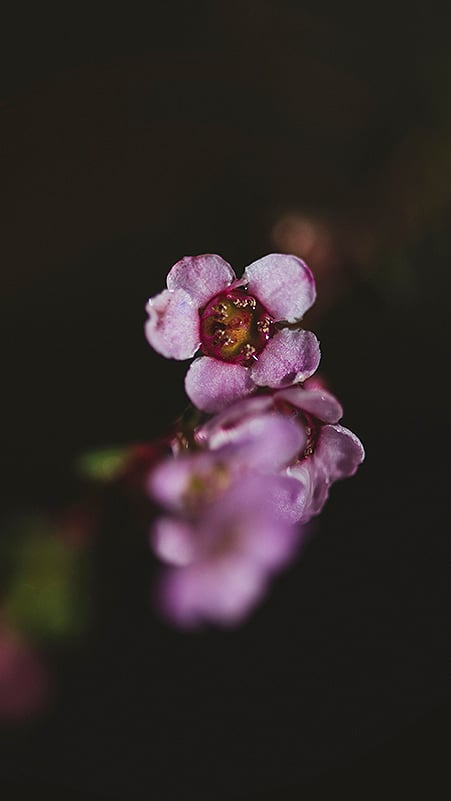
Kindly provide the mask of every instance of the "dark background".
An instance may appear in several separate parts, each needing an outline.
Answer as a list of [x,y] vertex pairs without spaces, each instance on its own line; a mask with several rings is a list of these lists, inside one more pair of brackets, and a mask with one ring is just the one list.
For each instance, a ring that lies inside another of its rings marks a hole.
[[444,478],[448,468],[445,341],[449,332],[444,298],[449,266],[449,107],[451,63],[447,45],[449,20],[430,4],[244,2],[149,4],[145,17],[125,8],[104,13],[69,6],[20,8],[5,27],[2,124],[6,180],[1,286],[4,514],[63,506],[80,490],[71,465],[86,449],[153,439],[179,414],[186,402],[182,387],[186,364],[163,360],[148,347],[143,337],[144,301],[162,289],[168,268],[183,255],[217,251],[239,271],[261,255],[284,248],[286,228],[275,225],[287,215],[322,221],[333,240],[333,256],[308,260],[318,278],[319,302],[305,320],[321,337],[324,375],[345,406],[344,422],[362,438],[368,457],[355,478],[336,487],[300,560],[276,583],[270,599],[236,632],[179,633],[154,618],[148,598],[155,567],[129,498],[109,493],[92,554],[92,621],[84,639],[54,658],[59,684],[55,702],[41,719],[2,733],[1,777],[7,801],[42,790],[48,799],[193,801],[302,798],[343,791],[361,798],[402,796],[416,787],[439,799],[444,791],[446,666]]

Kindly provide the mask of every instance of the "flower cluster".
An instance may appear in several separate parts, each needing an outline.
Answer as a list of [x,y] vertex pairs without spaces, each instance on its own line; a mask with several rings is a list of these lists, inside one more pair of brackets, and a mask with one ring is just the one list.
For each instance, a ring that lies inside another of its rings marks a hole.
[[315,300],[315,281],[307,265],[294,256],[272,254],[252,263],[238,280],[229,264],[215,254],[184,258],[171,269],[167,278],[167,289],[149,300],[146,336],[153,348],[168,358],[187,359],[199,353],[186,374],[185,387],[190,400],[202,414],[188,429],[181,427],[172,440],[172,456],[165,458],[151,472],[148,485],[150,495],[164,511],[152,527],[151,542],[154,552],[167,566],[158,587],[158,602],[163,613],[179,626],[192,627],[208,622],[231,626],[242,621],[263,597],[272,577],[297,554],[307,522],[321,511],[333,481],[354,474],[365,455],[358,437],[339,424],[343,408],[314,375],[320,361],[319,342],[314,334],[301,328],[301,317]]

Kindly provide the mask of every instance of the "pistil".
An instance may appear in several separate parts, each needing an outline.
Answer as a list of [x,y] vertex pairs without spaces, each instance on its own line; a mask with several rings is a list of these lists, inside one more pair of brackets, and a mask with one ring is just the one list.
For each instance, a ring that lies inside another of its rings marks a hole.
[[224,361],[242,365],[246,365],[253,359],[257,359],[268,340],[274,333],[274,322],[263,305],[243,288],[238,288],[221,293],[213,298],[200,313],[200,321],[202,348],[204,354]]

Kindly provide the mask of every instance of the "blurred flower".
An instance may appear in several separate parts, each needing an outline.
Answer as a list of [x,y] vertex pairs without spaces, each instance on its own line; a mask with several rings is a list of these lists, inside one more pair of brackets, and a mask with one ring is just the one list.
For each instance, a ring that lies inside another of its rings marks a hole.
[[193,357],[200,347],[203,355],[192,363],[185,380],[185,388],[192,402],[202,410],[212,412],[223,408],[235,400],[249,394],[259,386],[281,387],[291,385],[312,375],[318,367],[320,356],[318,341],[313,333],[303,330],[297,325],[316,298],[315,282],[311,272],[305,263],[295,256],[272,254],[258,260],[247,267],[241,279],[237,279],[230,265],[217,255],[186,257],[174,265],[167,276],[167,289],[148,301],[147,308],[149,315],[145,330],[148,341],[163,356],[182,360]]
[[50,675],[44,663],[37,654],[17,633],[6,627],[0,625],[0,719],[8,721],[20,721],[29,717],[41,710],[48,700],[51,687]]
[[192,627],[204,622],[213,622],[224,625],[233,625],[242,621],[262,598],[267,590],[269,579],[294,556],[300,541],[300,531],[279,514],[280,496],[288,498],[292,489],[281,476],[249,476],[236,480],[214,501],[199,509],[196,516],[190,520],[162,518],[156,523],[153,539],[157,553],[175,566],[165,573],[159,587],[159,599],[163,612],[172,620],[182,626]]
[[51,516],[43,515],[18,516],[9,520],[0,538],[2,575],[0,618],[0,718],[12,721],[21,721],[42,711],[50,697],[53,672],[47,660],[46,647],[78,637],[87,626],[89,605],[86,591],[86,553],[96,520],[92,505],[77,503]]
[[308,261],[314,273],[318,289],[318,299],[310,318],[316,321],[326,313],[349,287],[350,282],[349,265],[354,263],[354,254],[350,253],[352,237],[356,236],[355,231],[338,218],[315,217],[303,212],[292,212],[281,216],[275,223],[271,231],[271,241],[282,252],[292,253],[299,257]]
[[325,219],[321,219],[298,213],[292,213],[280,217],[275,223],[271,232],[271,237],[274,243],[284,252],[293,253],[308,260],[314,270],[316,282],[319,274],[325,272],[329,273],[340,266],[340,258],[341,252],[340,243],[332,224]]
[[297,500],[301,486],[297,480],[280,473],[292,460],[304,441],[303,430],[288,418],[281,415],[266,414],[248,421],[234,440],[211,452],[206,450],[165,461],[151,474],[149,485],[150,494],[170,513],[158,519],[152,528],[151,541],[155,553],[171,567],[164,574],[159,587],[159,602],[164,614],[177,624],[189,627],[208,621],[226,625],[236,624],[246,617],[266,592],[270,577],[293,557],[301,539],[301,530],[292,525],[290,510]]

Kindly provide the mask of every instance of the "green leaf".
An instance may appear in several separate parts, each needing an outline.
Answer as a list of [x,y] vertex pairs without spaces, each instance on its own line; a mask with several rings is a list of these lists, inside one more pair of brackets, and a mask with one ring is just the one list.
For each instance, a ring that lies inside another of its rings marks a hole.
[[77,472],[85,478],[96,481],[105,482],[113,481],[121,474],[130,458],[130,449],[127,447],[118,447],[94,451],[83,454],[77,460],[75,465]]

